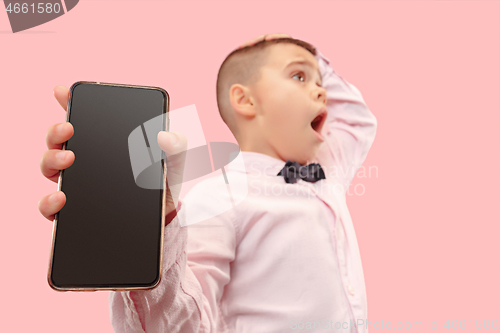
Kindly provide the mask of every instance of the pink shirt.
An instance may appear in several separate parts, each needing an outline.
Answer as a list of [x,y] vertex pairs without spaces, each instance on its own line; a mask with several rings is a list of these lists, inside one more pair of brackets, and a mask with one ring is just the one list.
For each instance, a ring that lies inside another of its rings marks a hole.
[[109,301],[111,320],[115,332],[244,332],[269,333],[301,331],[366,332],[367,304],[363,270],[354,228],[346,203],[346,191],[357,170],[362,164],[374,140],[377,122],[365,103],[358,89],[340,76],[329,66],[330,61],[318,51],[317,57],[324,85],[327,90],[328,117],[322,131],[326,141],[321,145],[315,161],[321,163],[327,178],[311,184],[300,179],[297,184],[286,184],[282,176],[276,176],[286,162],[270,156],[254,152],[241,152],[246,170],[228,167],[226,171],[228,176],[244,172],[249,182],[248,195],[240,204],[222,214],[186,227],[181,227],[188,211],[191,216],[216,211],[218,199],[228,191],[211,178],[202,181],[192,188],[182,202],[182,207],[172,222],[165,227],[163,276],[159,286],[149,291],[110,292]]

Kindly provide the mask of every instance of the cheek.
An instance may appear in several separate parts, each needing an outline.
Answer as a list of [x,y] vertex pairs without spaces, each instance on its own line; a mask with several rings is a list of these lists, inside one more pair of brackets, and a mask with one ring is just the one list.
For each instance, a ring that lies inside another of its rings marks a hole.
[[280,137],[288,141],[296,139],[300,140],[298,134],[302,133],[308,125],[308,109],[307,100],[305,99],[301,90],[291,82],[276,81],[267,85],[260,90],[260,102],[266,117],[266,132],[277,139]]
[[303,121],[304,115],[307,111],[304,108],[304,101],[301,97],[299,92],[293,89],[276,89],[269,97],[268,109],[273,111],[273,117],[279,119],[283,122],[290,123],[294,123],[301,122],[301,118]]

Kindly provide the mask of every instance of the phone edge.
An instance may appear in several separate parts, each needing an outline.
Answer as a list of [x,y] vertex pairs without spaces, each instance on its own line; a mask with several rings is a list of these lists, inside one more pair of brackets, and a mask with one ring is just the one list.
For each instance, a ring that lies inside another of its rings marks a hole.
[[[158,286],[162,279],[163,265],[164,235],[165,224],[166,194],[166,188],[163,188],[166,183],[166,176],[167,172],[166,163],[163,163],[162,203],[161,216],[160,246],[159,267],[158,279],[150,286],[117,288],[109,287],[74,288],[70,287],[67,288],[56,286],[51,279],[52,267],[54,251],[55,237],[59,212],[56,213],[53,222],[52,238],[47,276],[47,280],[49,285],[53,290],[61,292],[71,291],[82,292],[106,291],[104,290],[114,291],[151,290]],[[158,90],[163,94],[166,101],[163,112],[166,118],[162,124],[169,132],[169,119],[170,97],[167,91],[161,87],[108,83],[92,81],[77,81],[71,85],[69,91],[68,102],[66,112],[66,122],[69,122],[71,107],[72,96],[74,88],[80,84],[93,84],[117,86],[154,90]],[[64,170],[60,170],[58,181],[57,191],[61,191]],[[67,141],[62,144],[61,150],[66,150]],[[162,158],[165,162],[165,154],[162,149]]]

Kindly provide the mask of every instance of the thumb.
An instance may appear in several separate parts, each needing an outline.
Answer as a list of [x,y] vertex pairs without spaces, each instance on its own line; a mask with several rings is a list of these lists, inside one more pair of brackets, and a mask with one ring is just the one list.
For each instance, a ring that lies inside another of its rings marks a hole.
[[170,195],[176,207],[178,198],[182,187],[187,145],[187,138],[182,133],[176,132],[172,132],[160,131],[157,138],[159,146],[165,153],[166,164],[167,172],[166,176],[167,180],[167,186],[170,192],[167,196]]
[[176,132],[172,132],[160,131],[157,137],[158,143],[161,149],[165,152],[167,156],[175,155],[180,153],[186,151],[187,147],[187,140],[185,136],[181,133]]

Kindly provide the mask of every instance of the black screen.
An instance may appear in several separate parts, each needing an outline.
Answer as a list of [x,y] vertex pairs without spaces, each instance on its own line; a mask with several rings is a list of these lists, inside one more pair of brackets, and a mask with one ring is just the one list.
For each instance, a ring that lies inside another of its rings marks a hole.
[[[163,152],[159,149],[156,137],[159,131],[164,130],[168,106],[168,96],[163,90],[101,84],[82,83],[73,85],[68,108],[68,121],[74,126],[74,135],[66,142],[66,149],[75,152],[75,161],[70,167],[62,171],[61,190],[66,194],[66,203],[56,217],[53,257],[50,277],[53,285],[62,288],[118,288],[152,286],[159,280],[163,185]],[[144,134],[144,147],[153,147],[143,155],[152,158],[149,162],[143,158],[139,162],[153,165],[152,161],[162,161],[155,164],[158,171],[152,182],[154,188],[143,188],[137,185],[129,149],[129,136],[139,131]],[[163,120],[149,125],[147,133],[144,124],[154,118]]]

